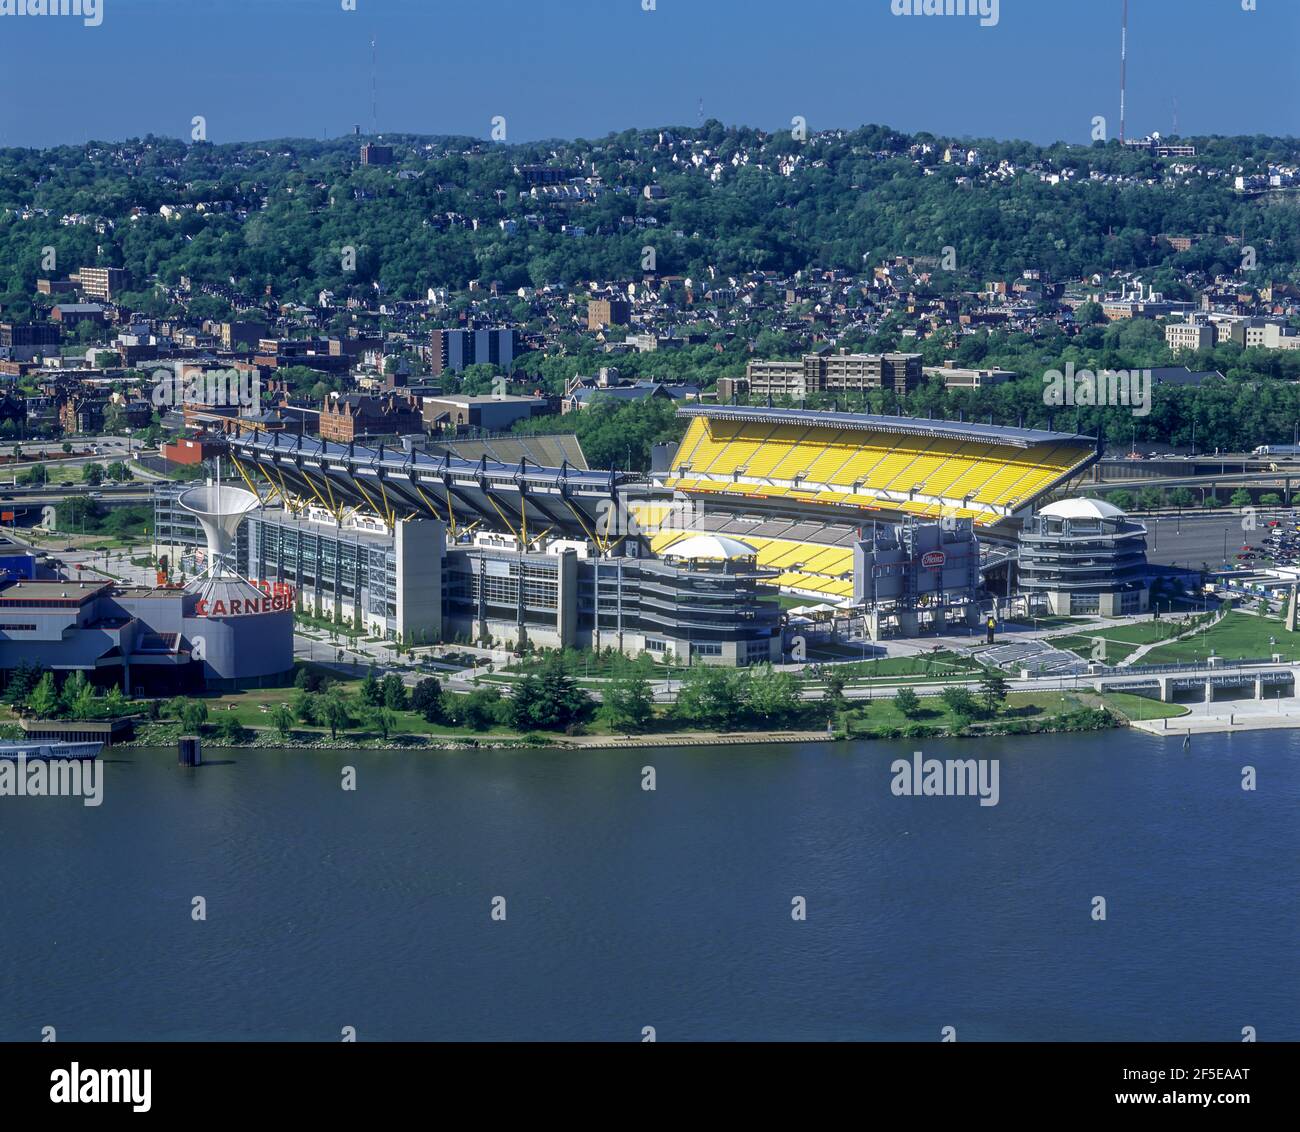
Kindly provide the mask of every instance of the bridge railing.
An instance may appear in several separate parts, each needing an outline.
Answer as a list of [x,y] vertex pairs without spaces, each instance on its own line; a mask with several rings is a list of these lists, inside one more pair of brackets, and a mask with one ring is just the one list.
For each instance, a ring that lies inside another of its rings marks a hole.
[[1094,677],[1127,676],[1137,677],[1186,672],[1203,672],[1211,674],[1233,668],[1264,666],[1289,666],[1293,662],[1279,661],[1269,658],[1250,658],[1212,663],[1198,661],[1180,664],[1137,665],[1125,667],[1107,666],[1095,666],[1088,671],[1087,675]]

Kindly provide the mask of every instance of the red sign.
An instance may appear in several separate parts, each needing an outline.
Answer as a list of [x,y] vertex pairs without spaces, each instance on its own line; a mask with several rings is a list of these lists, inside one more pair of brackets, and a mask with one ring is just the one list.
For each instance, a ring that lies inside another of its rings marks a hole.
[[195,603],[195,615],[201,617],[222,617],[279,612],[292,608],[292,600],[281,596],[274,597],[264,596],[260,598],[239,599],[233,598],[228,601],[219,599],[210,602],[202,598]]
[[946,561],[946,554],[942,551],[930,551],[923,555],[921,562],[922,567],[942,567]]
[[195,605],[195,615],[201,617],[228,617],[280,612],[293,609],[295,600],[295,590],[290,584],[260,582],[258,586],[265,596],[254,598],[207,601],[201,598]]

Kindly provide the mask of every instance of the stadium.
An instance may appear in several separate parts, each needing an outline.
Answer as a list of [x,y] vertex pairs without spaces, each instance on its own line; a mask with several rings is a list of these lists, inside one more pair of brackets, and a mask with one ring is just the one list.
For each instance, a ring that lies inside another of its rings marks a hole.
[[[833,635],[910,636],[981,618],[994,602],[986,576],[990,547],[1003,563],[1038,502],[1079,478],[1099,457],[1096,440],[1085,435],[966,422],[793,409],[693,404],[678,409],[686,430],[665,466],[649,475],[587,468],[573,438],[535,437],[440,443],[437,452],[376,448],[251,432],[230,439],[230,460],[265,506],[249,519],[238,543],[239,567],[253,583],[290,586],[304,609],[407,641],[457,640],[646,652],[665,660],[740,665],[779,660],[788,653],[789,617],[807,600]],[[181,560],[199,544],[168,489],[160,489],[155,507],[158,547]]]

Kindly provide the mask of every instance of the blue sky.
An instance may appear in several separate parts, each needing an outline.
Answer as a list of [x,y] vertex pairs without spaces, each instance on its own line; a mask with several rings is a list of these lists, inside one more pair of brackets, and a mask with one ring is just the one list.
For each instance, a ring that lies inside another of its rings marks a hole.
[[[344,11],[341,0],[102,0],[101,26],[87,27],[76,17],[0,16],[0,145],[38,146],[154,134],[188,137],[193,115],[204,115],[212,142],[291,136],[339,136],[357,124],[370,131],[370,37],[378,41],[378,126],[381,131],[488,135],[493,115],[505,116],[509,140],[600,135],[621,128],[696,123],[701,98],[706,115],[729,123],[786,129],[798,114],[814,129],[874,123],[944,134],[1087,142],[1093,115],[1104,115],[1117,134],[1121,0],[999,0],[997,26],[983,27],[972,17],[893,16],[890,0],[656,0],[651,12],[638,0],[356,0],[356,11]],[[1258,0],[1258,11],[1242,11],[1241,0],[1130,0],[1128,133],[1171,132],[1175,100],[1182,134],[1300,134],[1300,0]]]

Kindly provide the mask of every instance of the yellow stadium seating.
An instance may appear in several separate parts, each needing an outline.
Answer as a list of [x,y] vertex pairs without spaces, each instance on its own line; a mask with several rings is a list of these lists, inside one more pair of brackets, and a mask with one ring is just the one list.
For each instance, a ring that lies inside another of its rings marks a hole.
[[1007,509],[1020,507],[1077,469],[1092,453],[1083,443],[1044,444],[1027,448],[985,440],[900,435],[819,425],[779,424],[694,418],[689,425],[676,466],[690,465],[686,476],[669,475],[667,485],[686,492],[719,492],[767,498],[783,496],[799,501],[850,506],[878,512],[900,511],[921,516],[959,515],[983,523],[997,522]]

